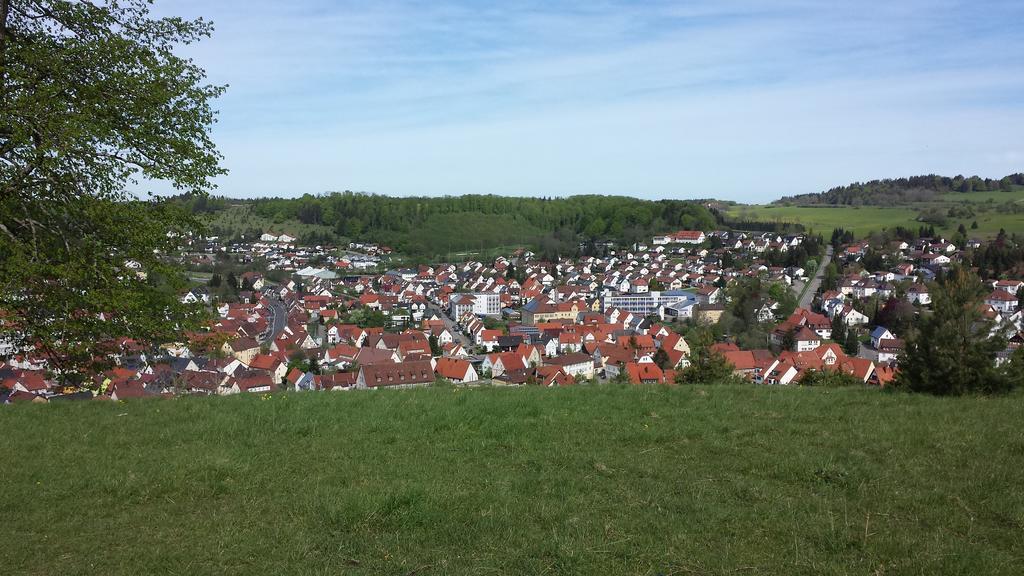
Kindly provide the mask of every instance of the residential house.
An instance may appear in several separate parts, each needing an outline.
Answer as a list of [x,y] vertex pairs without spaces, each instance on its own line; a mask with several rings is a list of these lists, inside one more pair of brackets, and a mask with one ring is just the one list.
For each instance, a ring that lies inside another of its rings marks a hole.
[[434,370],[430,361],[424,360],[400,363],[386,363],[365,365],[361,365],[356,382],[355,387],[359,389],[392,389],[416,387],[428,385],[434,382],[435,378]]
[[582,377],[586,379],[594,378],[595,372],[593,357],[587,354],[579,352],[547,359],[545,364],[560,367],[567,374],[574,377]]
[[442,357],[437,360],[434,369],[436,375],[456,383],[460,383],[476,381],[480,379],[476,371],[470,362],[460,359]]

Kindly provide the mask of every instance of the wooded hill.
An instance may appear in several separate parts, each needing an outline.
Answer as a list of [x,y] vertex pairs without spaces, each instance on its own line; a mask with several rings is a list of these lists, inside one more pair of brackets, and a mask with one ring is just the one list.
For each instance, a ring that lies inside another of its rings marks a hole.
[[[584,243],[605,239],[621,242],[647,241],[658,232],[682,229],[710,230],[716,227],[715,215],[699,201],[666,200],[650,201],[630,197],[589,195],[560,198],[540,198],[475,195],[435,197],[392,197],[346,191],[291,199],[275,198],[247,200],[228,200],[221,198],[185,199],[196,213],[207,212],[212,215],[244,204],[252,215],[247,226],[294,220],[306,225],[315,225],[324,243],[345,240],[367,241],[388,245],[404,254],[427,257],[510,246],[529,246],[551,256],[573,253]],[[239,231],[221,229],[212,231],[226,237]],[[211,218],[212,227],[223,224]],[[307,242],[318,238],[299,238]]]
[[783,197],[772,204],[781,205],[866,205],[889,206],[896,204],[905,204],[936,201],[942,194],[1003,191],[1009,192],[1020,186],[1024,186],[1024,174],[1016,173],[999,179],[983,178],[976,176],[965,177],[960,175],[953,177],[930,175],[914,176],[905,178],[874,180],[864,183],[855,182],[846,186],[836,187],[824,192]]

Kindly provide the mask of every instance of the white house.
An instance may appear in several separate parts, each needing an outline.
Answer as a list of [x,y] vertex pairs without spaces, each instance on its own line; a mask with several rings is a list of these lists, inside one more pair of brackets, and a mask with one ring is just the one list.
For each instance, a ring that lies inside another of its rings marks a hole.
[[595,371],[593,357],[585,353],[577,352],[548,359],[544,364],[559,366],[567,374],[573,377],[580,376],[587,379],[593,378]]
[[859,312],[850,305],[846,304],[840,313],[840,317],[846,326],[866,325],[869,321],[869,318],[864,314]]
[[794,339],[796,352],[805,352],[813,350],[817,348],[821,345],[821,336],[814,331],[806,327],[801,327],[795,335]]
[[891,340],[897,337],[886,328],[882,326],[877,326],[871,333],[871,341],[872,345],[875,349],[879,348],[881,340]]
[[927,305],[931,303],[930,295],[927,286],[920,284],[915,284],[909,288],[906,294],[907,300],[912,303],[917,303],[921,305]]

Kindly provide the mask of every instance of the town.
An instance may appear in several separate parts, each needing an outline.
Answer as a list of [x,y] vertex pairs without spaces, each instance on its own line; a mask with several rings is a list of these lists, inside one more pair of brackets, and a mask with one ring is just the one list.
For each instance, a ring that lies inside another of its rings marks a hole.
[[[44,352],[1,344],[0,385],[5,403],[101,398],[112,400],[178,394],[223,395],[280,391],[339,391],[443,385],[565,386],[590,383],[673,384],[682,381],[696,358],[716,358],[732,378],[756,385],[804,385],[825,374],[868,386],[885,387],[897,374],[906,332],[931,305],[929,288],[940,274],[986,244],[960,236],[961,245],[943,238],[879,235],[860,241],[835,233],[830,244],[820,236],[798,233],[682,230],[627,247],[603,244],[597,254],[543,261],[526,248],[485,261],[390,267],[391,248],[358,242],[342,247],[297,245],[295,237],[266,230],[258,240],[224,243],[215,237],[195,238],[182,256],[183,266],[209,270],[180,300],[208,311],[207,329],[188,332],[177,342],[118,341],[108,368],[72,386],[50,365]],[[1024,340],[1024,279],[985,279],[984,315],[1008,343],[995,362],[1007,362]],[[243,264],[246,272],[220,274],[219,263]]]

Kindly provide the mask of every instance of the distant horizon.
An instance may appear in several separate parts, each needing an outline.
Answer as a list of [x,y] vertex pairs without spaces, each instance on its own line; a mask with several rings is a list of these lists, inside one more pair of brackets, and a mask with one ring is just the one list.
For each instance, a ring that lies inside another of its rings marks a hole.
[[[701,1],[683,6],[671,2],[625,3],[525,2],[511,6],[480,6],[464,0],[446,0],[426,5],[401,1],[370,5],[308,0],[283,5],[262,0],[209,3],[192,0],[156,0],[154,13],[214,21],[213,37],[180,50],[208,71],[210,83],[230,85],[215,105],[220,115],[212,133],[230,173],[218,179],[218,194],[234,198],[318,194],[339,188],[392,196],[494,195],[513,196],[629,195],[645,199],[707,198],[754,203],[824,190],[847,183],[922,174],[1009,174],[1024,167],[1024,145],[1017,136],[1024,127],[1024,38],[1016,29],[1024,17],[1024,3],[996,1],[961,3],[951,1],[865,2],[848,6],[785,0],[768,6],[751,0]],[[146,183],[141,188],[163,193],[160,183]]]
[[554,194],[506,194],[484,193],[449,194],[390,194],[371,191],[346,189],[330,190],[314,193],[304,193],[291,195],[275,194],[256,196],[233,196],[224,194],[219,190],[211,191],[211,196],[220,197],[230,200],[291,199],[301,198],[307,194],[314,197],[348,193],[380,196],[396,198],[433,198],[456,197],[468,195],[494,196],[530,199],[561,199],[582,196],[601,196],[620,197],[650,201],[667,200],[728,202],[740,204],[769,204],[789,196],[804,194],[820,194],[834,188],[876,181],[895,180],[920,176],[932,176],[954,178],[958,177],[997,180],[1020,172],[1015,172],[1010,174],[994,175],[968,174],[913,174],[884,178],[874,178],[837,184],[821,190],[796,194],[788,194],[771,199],[754,202],[749,202],[709,196],[686,198],[650,198],[627,193],[583,193],[558,195]]

